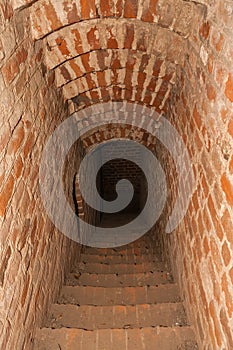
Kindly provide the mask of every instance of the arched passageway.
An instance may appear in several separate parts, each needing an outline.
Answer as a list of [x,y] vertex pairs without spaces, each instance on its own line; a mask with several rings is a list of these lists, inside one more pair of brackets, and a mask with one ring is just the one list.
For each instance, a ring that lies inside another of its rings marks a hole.
[[[74,178],[85,155],[98,144],[120,138],[135,141],[146,146],[158,159],[165,173],[168,192],[163,212],[150,234],[152,246],[158,247],[164,261],[169,262],[187,312],[188,319],[193,325],[199,347],[205,349],[232,349],[233,339],[231,323],[233,308],[232,228],[233,224],[233,158],[232,154],[233,136],[232,106],[233,100],[232,42],[232,5],[231,1],[135,0],[61,0],[3,0],[0,5],[0,109],[1,113],[0,176],[0,293],[1,306],[0,316],[0,347],[4,349],[31,349],[36,330],[46,316],[50,306],[57,297],[63,282],[75,260],[80,258],[82,247],[61,234],[51,221],[42,203],[39,182],[39,170],[43,150],[49,137],[63,121],[76,114],[81,129],[93,126],[70,150],[64,166],[63,180],[64,192],[74,210]],[[147,109],[166,119],[177,130],[187,149],[194,173],[195,183],[186,215],[171,235],[164,234],[169,217],[174,207],[180,178],[171,154],[162,143],[145,131],[149,126],[140,118]],[[105,113],[105,124],[95,125],[101,118],[101,112],[94,117],[88,111],[98,110],[105,103],[122,103],[123,113],[128,122],[115,125],[110,116]],[[82,199],[76,190],[81,216],[91,221],[96,217],[91,209],[81,205]],[[135,109],[140,110],[136,127],[131,125]],[[63,211],[61,220],[66,217]]]

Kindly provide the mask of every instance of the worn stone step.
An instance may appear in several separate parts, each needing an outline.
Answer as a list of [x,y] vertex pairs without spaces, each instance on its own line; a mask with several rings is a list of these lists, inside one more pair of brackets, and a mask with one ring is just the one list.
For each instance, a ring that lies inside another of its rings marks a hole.
[[80,306],[65,304],[64,305],[56,304],[52,306],[50,318],[46,324],[47,327],[56,328],[66,327],[71,328],[78,328],[90,330],[113,328],[135,328],[157,326],[181,326],[187,324],[184,308],[182,303],[166,303],[162,304],[142,304],[134,306],[124,306],[120,305],[110,306]]
[[[148,247],[142,246],[133,246],[135,247],[129,246],[125,247],[124,245],[124,247],[116,248],[99,248],[89,247],[85,247],[83,251],[83,254],[94,255],[102,255],[107,256],[111,255],[112,256],[121,254],[126,255],[133,255],[140,256],[143,254],[145,255],[150,254],[152,253],[151,249],[148,245]],[[158,256],[160,255],[158,254],[154,254]]]
[[144,286],[148,285],[155,286],[161,284],[166,284],[172,282],[173,280],[171,273],[167,272],[153,271],[152,272],[136,273],[138,274],[133,273],[121,274],[103,274],[81,273],[71,273],[66,280],[66,285],[77,286],[75,285],[86,286],[112,287],[131,287]]
[[65,328],[57,329],[42,329],[37,333],[34,350],[116,350],[189,350],[198,350],[195,340],[194,332],[191,327],[155,327],[157,328],[147,327],[149,328],[135,329],[104,329],[92,331],[88,331],[77,329],[69,329]]
[[122,254],[116,255],[106,255],[86,254],[82,254],[80,260],[85,263],[92,263],[90,262],[99,263],[97,262],[102,263],[116,264],[120,263],[127,264],[148,262],[157,262],[160,260],[155,256],[151,254],[137,256],[135,255],[126,255]]
[[149,304],[163,303],[180,301],[179,292],[178,288],[176,284],[170,284],[166,285],[153,286],[133,287],[119,287],[115,288],[95,287],[87,286],[89,287],[77,286],[79,287],[65,286],[62,288],[61,295],[58,301],[58,303],[64,304],[93,305],[99,306],[103,305],[124,305]]
[[124,264],[120,263],[118,264],[96,263],[81,263],[75,268],[74,268],[73,272],[80,273],[78,272],[93,273],[99,273],[103,274],[104,273],[108,273],[112,274],[115,273],[121,274],[132,273],[140,273],[154,271],[164,271],[166,268],[163,262],[155,262],[157,263],[149,262],[143,262],[145,263],[137,264]]

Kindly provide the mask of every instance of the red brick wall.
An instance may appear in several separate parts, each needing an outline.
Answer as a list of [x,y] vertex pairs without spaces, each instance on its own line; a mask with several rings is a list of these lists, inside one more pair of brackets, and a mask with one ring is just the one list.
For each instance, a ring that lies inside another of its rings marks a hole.
[[0,111],[1,116],[0,147],[0,297],[1,303],[0,320],[0,349],[30,349],[31,338],[36,326],[40,324],[41,317],[45,315],[48,306],[57,294],[63,280],[64,274],[72,261],[76,246],[55,229],[46,214],[41,201],[38,183],[38,173],[42,149],[48,137],[54,129],[68,115],[61,93],[54,86],[54,72],[47,73],[43,61],[43,52],[41,43],[32,41],[28,9],[14,15],[9,0],[0,4],[0,28],[1,36],[0,59]]
[[[98,159],[95,158],[88,162],[85,171],[81,172],[77,171],[75,178],[75,195],[77,206],[77,213],[79,218],[84,221],[94,226],[99,223],[100,219],[100,213],[94,209],[83,199],[82,190],[88,191],[88,195],[92,198],[96,198],[95,194],[97,189],[99,185],[99,180],[98,176],[96,182],[92,183],[89,179],[89,174],[97,174],[97,163]],[[86,237],[85,227],[80,230],[81,237]],[[82,155],[82,159],[88,154],[87,149],[84,148],[85,152]],[[80,177],[85,185],[85,188],[81,188],[80,181]],[[83,242],[85,242],[85,238],[83,238]]]
[[[208,19],[198,25],[199,30],[189,38],[187,57],[184,67],[180,69],[178,83],[173,92],[169,110],[168,117],[179,132],[186,144],[192,161],[196,180],[195,190],[185,220],[171,237],[164,236],[163,243],[171,261],[189,310],[191,319],[195,325],[202,349],[231,349],[233,345],[233,337],[231,324],[233,308],[233,267],[232,255],[233,241],[232,237],[233,227],[233,189],[232,166],[232,149],[233,145],[232,122],[233,101],[232,94],[233,89],[231,68],[232,62],[232,46],[231,41],[232,33],[231,12],[233,8],[231,2],[219,2],[212,10],[208,9]],[[177,180],[176,174],[172,175],[169,159],[165,162],[167,175],[170,180],[170,186],[174,187]],[[161,222],[160,231],[165,228]]]
[[[35,1],[19,0],[1,2],[0,82],[2,126],[1,145],[0,187],[1,199],[0,212],[1,238],[0,292],[4,302],[2,331],[1,346],[6,349],[5,341],[9,338],[9,349],[29,342],[33,328],[35,315],[40,316],[58,288],[52,284],[62,279],[61,271],[65,264],[68,241],[54,230],[43,210],[38,191],[38,167],[42,148],[48,136],[60,122],[70,113],[98,102],[111,100],[136,102],[150,107],[159,112],[163,111],[179,132],[188,148],[196,180],[195,191],[185,219],[171,237],[163,235],[164,226],[174,202],[177,188],[177,174],[171,170],[175,166],[161,145],[160,159],[164,159],[164,166],[170,186],[169,200],[163,214],[164,221],[157,224],[161,234],[160,240],[165,254],[171,261],[199,339],[200,347],[204,349],[231,349],[233,345],[230,323],[233,310],[232,234],[233,224],[233,163],[232,148],[233,144],[232,109],[233,97],[232,44],[232,2],[222,0],[197,2],[178,0],[174,4],[174,0],[123,1],[70,1],[70,7],[64,2],[41,0]],[[99,134],[93,131],[93,137],[83,146],[90,147],[101,139],[112,138],[108,130]],[[124,127],[117,130],[116,135],[132,138]],[[67,181],[77,169],[71,169]],[[64,99],[68,101],[69,113],[64,104]],[[140,130],[133,130],[136,140]],[[13,17],[13,8],[19,12]],[[141,136],[138,141],[147,144]]]

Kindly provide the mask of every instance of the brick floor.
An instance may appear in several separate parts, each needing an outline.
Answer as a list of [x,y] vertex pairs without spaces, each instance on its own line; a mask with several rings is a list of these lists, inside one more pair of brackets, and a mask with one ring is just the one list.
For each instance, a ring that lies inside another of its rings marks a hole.
[[192,328],[187,322],[184,306],[180,297],[178,288],[165,264],[151,251],[144,238],[123,248],[109,249],[85,248],[81,263],[77,264],[68,277],[56,304],[52,305],[49,317],[42,328],[37,332],[34,350],[103,350],[107,349],[118,350],[143,350],[159,349],[170,350],[196,350],[197,346]]
[[167,284],[168,282],[172,282],[172,277],[170,273],[165,271],[151,271],[149,272],[140,273],[134,274],[136,273],[120,274],[107,274],[85,273],[71,273],[68,277],[66,283],[69,286],[91,286],[110,287],[108,286],[115,287],[122,287],[127,286],[131,287],[142,286],[148,286],[146,285],[154,286],[162,284]]

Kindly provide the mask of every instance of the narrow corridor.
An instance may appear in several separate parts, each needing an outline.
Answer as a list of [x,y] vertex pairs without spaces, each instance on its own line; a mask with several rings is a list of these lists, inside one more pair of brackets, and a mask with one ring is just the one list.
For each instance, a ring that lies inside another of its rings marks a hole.
[[[0,350],[81,350],[131,349],[136,350],[194,350],[198,344],[198,350],[233,350],[233,39],[233,0],[0,0]],[[120,199],[127,205],[120,207],[121,217],[111,208],[119,206]],[[98,159],[106,161],[99,174]],[[138,150],[130,148],[129,144],[135,144]],[[130,221],[135,226],[124,228]],[[85,162],[84,172],[80,170]],[[146,233],[145,239],[138,240]]]
[[52,306],[49,317],[46,321],[43,328],[38,332],[34,350],[130,350],[153,350],[157,349],[170,350],[198,350],[193,329],[188,324],[184,308],[177,285],[173,280],[169,269],[151,249],[151,242],[147,237],[121,248],[111,249],[106,249],[86,247],[81,256],[81,262],[72,270],[67,279],[57,303]]

